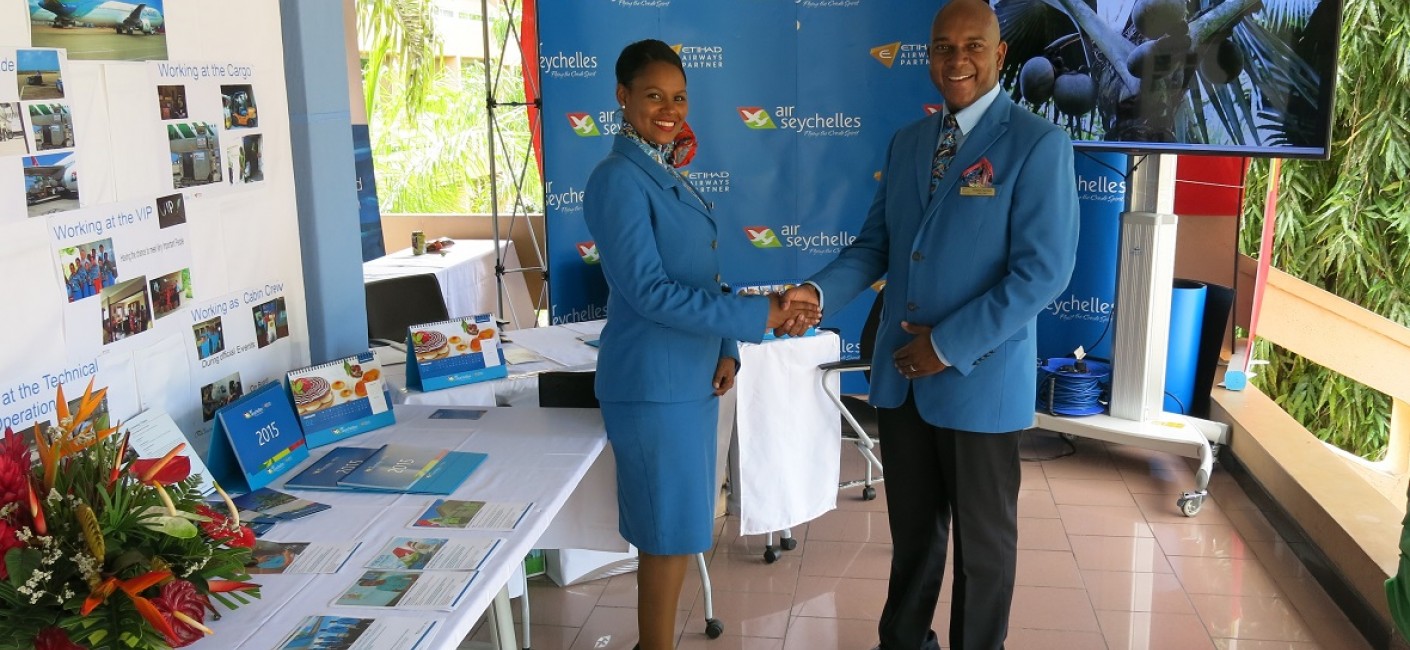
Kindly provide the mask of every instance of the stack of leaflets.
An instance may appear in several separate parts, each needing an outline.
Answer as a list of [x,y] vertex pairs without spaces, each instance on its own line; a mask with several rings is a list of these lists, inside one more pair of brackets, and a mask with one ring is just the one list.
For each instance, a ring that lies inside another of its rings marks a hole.
[[289,479],[283,486],[288,489],[323,489],[449,495],[488,457],[481,453],[422,448],[399,444],[388,444],[378,448],[346,447],[335,448],[304,471]]
[[282,646],[280,650],[306,650],[328,648],[375,648],[381,650],[412,650],[419,647],[430,638],[436,622],[405,618],[372,619],[335,616],[312,616],[304,619]]

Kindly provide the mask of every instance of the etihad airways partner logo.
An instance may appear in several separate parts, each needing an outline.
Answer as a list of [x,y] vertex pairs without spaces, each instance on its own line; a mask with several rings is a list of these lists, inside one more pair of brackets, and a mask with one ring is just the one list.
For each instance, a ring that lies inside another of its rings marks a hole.
[[725,52],[723,46],[713,45],[691,45],[682,43],[670,46],[681,59],[682,67],[686,69],[721,69],[725,67]]
[[887,68],[891,68],[895,65],[907,66],[928,65],[929,63],[927,46],[922,43],[905,43],[898,41],[877,46],[870,49],[871,56]]

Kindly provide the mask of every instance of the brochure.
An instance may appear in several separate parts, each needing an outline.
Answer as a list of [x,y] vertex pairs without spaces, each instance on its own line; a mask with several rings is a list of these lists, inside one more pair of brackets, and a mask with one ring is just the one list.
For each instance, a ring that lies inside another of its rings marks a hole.
[[322,446],[394,423],[395,419],[382,376],[381,366],[369,351],[358,355],[287,373],[289,390],[298,413],[299,421],[310,448]]
[[329,574],[338,572],[361,544],[356,542],[342,544],[295,542],[282,543],[257,540],[245,569],[251,574]]
[[398,444],[387,444],[339,481],[337,486],[379,491],[450,495],[488,456],[480,453],[430,449]]
[[267,488],[263,488],[238,496],[233,499],[243,521],[276,523],[280,521],[297,519],[329,509],[329,505],[305,499]]
[[365,566],[374,569],[401,570],[478,570],[502,539],[465,539],[397,537],[386,544]]
[[351,586],[334,601],[333,605],[340,606],[391,608],[409,610],[436,610],[447,611],[453,609],[468,590],[469,586],[478,574],[474,572],[423,572],[370,570],[366,572]]
[[380,448],[354,447],[337,447],[329,450],[325,455],[303,471],[287,480],[282,487],[286,489],[323,489],[327,490],[348,489],[339,485],[339,480],[345,477],[378,451]]
[[413,523],[414,527],[447,528],[498,531],[510,531],[518,526],[533,504],[520,502],[514,503],[489,503],[481,501],[468,501],[437,499]]
[[490,313],[476,316],[410,326],[407,336],[407,384],[409,388],[422,391],[431,391],[458,385],[507,377],[507,367],[497,328]]
[[351,650],[414,650],[430,639],[436,622],[406,618],[373,619],[329,616],[312,616],[304,619],[279,649],[284,650],[309,650],[331,648]]

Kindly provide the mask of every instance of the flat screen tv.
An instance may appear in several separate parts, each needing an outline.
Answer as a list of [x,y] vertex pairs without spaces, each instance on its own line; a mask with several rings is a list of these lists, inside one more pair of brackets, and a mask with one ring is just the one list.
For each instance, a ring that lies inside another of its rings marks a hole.
[[1065,128],[1079,148],[1116,151],[1304,158],[1328,157],[1342,0],[993,0],[1004,40],[1010,44],[1000,82],[1016,101]]

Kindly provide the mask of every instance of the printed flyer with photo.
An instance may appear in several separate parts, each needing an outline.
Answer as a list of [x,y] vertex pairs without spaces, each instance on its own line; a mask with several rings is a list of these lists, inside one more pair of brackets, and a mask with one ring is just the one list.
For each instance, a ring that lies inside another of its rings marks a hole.
[[386,544],[365,566],[372,569],[401,570],[478,570],[502,540],[498,539],[462,539],[397,537]]
[[251,574],[329,574],[338,572],[360,545],[356,542],[343,544],[294,542],[273,542],[257,540],[245,569]]
[[373,619],[330,616],[312,616],[304,619],[279,650],[321,650],[325,649],[354,650],[414,650],[430,639],[436,623],[432,621],[404,618]]
[[495,531],[511,531],[521,522],[533,504],[520,502],[494,503],[479,501],[469,501],[437,499],[413,523],[414,527],[443,528]]
[[461,600],[478,574],[474,572],[424,572],[371,570],[366,572],[340,596],[332,604],[336,606],[371,607],[396,609],[450,611]]

